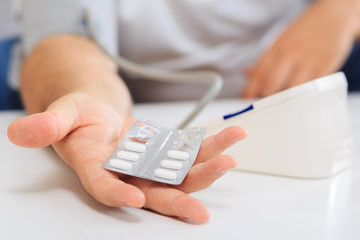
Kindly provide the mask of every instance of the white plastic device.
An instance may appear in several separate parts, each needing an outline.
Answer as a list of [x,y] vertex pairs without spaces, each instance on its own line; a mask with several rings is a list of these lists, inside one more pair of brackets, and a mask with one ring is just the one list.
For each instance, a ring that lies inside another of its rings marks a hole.
[[207,128],[207,136],[215,134],[226,127],[236,125],[244,127],[248,132],[248,137],[228,149],[225,153],[234,156],[238,162],[237,169],[248,171],[302,178],[321,178],[328,177],[350,166],[351,162],[352,136],[351,127],[347,104],[347,82],[344,74],[340,72],[314,80],[261,99],[239,112],[214,119],[199,125]]

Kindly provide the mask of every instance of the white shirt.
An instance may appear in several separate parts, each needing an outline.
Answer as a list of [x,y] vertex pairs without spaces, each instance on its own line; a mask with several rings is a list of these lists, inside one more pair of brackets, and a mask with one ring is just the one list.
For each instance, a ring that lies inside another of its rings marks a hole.
[[[127,59],[147,66],[164,69],[179,70],[185,70],[210,69],[219,72],[226,81],[220,97],[237,97],[244,84],[243,70],[252,65],[273,42],[284,28],[308,6],[310,0],[135,0],[65,0],[61,1],[53,0],[26,0],[23,7],[24,21],[24,46],[28,53],[36,43],[49,34],[63,32],[86,33],[83,23],[83,11],[85,7],[90,8],[97,27],[97,32],[101,39],[102,44],[113,54],[120,54]],[[196,84],[192,85],[167,83],[157,83],[124,77],[135,99],[139,101],[151,101],[189,99],[198,99],[205,91],[207,86]]]

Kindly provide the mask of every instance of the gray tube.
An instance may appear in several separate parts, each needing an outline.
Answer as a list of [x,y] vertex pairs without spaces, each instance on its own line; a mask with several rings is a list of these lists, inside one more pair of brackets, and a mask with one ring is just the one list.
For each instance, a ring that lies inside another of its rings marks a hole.
[[106,55],[110,57],[118,66],[120,70],[138,77],[155,81],[165,82],[196,83],[209,83],[210,85],[209,89],[201,98],[197,103],[192,111],[179,125],[178,128],[181,129],[185,128],[199,113],[204,107],[218,95],[222,88],[223,84],[223,80],[221,75],[215,72],[211,71],[169,71],[146,67],[132,62],[120,56],[113,56],[107,52],[107,50],[102,46],[98,40],[96,35],[94,26],[90,12],[87,10],[85,14],[85,17],[89,31],[90,37]]

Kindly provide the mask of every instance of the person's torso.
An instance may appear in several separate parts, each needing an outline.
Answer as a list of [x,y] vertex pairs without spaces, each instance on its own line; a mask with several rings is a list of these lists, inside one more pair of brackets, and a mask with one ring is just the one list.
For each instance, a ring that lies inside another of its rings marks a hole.
[[[238,95],[243,84],[245,78],[241,73],[245,68],[252,65],[266,48],[271,44],[282,29],[293,19],[301,13],[308,4],[309,0],[201,0],[197,1],[189,0],[176,1],[166,0],[149,1],[135,0],[120,0],[118,8],[119,38],[119,51],[122,56],[132,61],[151,67],[174,70],[186,70],[209,69],[214,70],[222,74],[226,81],[221,97],[234,97]],[[196,98],[204,92],[204,86],[194,87],[169,84],[156,84],[158,88],[152,88],[151,92],[147,91],[149,82],[137,83],[132,89],[136,99],[142,101],[168,99]],[[134,85],[134,81],[128,84]]]

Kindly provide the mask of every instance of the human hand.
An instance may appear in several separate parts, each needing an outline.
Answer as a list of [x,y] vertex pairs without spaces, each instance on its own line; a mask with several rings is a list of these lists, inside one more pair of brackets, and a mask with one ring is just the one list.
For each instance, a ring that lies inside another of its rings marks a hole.
[[334,72],[339,70],[349,53],[359,30],[359,15],[354,5],[356,1],[350,0],[343,1],[333,0],[318,0],[298,19],[285,30],[270,49],[263,55],[255,66],[246,72],[247,78],[247,82],[241,97],[250,98],[267,96],[276,92]]
[[217,135],[204,139],[196,161],[182,184],[178,186],[173,186],[120,174],[106,170],[102,166],[108,157],[114,152],[135,120],[131,118],[123,118],[111,107],[107,104],[87,95],[79,93],[74,93],[65,96],[52,103],[45,112],[31,115],[14,121],[8,128],[9,139],[14,143],[21,146],[33,148],[43,147],[51,144],[64,161],[76,171],[85,189],[97,200],[105,205],[117,207],[128,206],[141,208],[145,207],[166,215],[189,219],[201,223],[207,221],[209,217],[208,210],[201,202],[187,194],[203,189],[209,186],[229,170],[236,166],[236,162],[232,157],[220,154],[227,148],[236,142],[246,137],[246,132],[240,127],[227,128]]

